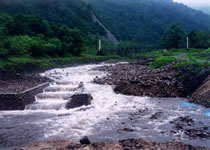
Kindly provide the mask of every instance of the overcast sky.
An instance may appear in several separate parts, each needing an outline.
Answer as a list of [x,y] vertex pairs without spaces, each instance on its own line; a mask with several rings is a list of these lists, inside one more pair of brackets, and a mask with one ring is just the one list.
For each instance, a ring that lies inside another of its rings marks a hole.
[[195,7],[206,6],[206,5],[210,6],[210,0],[174,0],[174,1],[186,4],[190,6]]

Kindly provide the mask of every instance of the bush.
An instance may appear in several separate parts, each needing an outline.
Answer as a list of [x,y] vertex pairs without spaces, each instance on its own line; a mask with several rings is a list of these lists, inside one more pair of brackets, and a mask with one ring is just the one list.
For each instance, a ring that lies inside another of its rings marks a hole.
[[159,68],[168,64],[172,62],[178,60],[176,58],[167,56],[161,56],[157,58],[154,62],[150,64],[150,67],[154,69]]
[[187,72],[196,73],[200,72],[203,68],[207,68],[209,67],[209,63],[207,62],[199,62],[195,60],[191,60],[187,61],[183,61],[176,64],[175,69],[181,70],[185,69]]

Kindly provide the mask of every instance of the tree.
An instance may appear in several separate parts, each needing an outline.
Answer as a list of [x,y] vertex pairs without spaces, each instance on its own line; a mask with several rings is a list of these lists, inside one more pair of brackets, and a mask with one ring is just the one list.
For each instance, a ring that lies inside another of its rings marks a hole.
[[54,55],[63,56],[63,53],[62,48],[63,50],[62,42],[57,38],[52,38],[48,40],[48,42],[56,46],[56,50]]
[[11,56],[29,56],[30,54],[30,46],[31,48],[30,44],[32,40],[33,39],[26,35],[25,36],[19,35],[20,36],[15,36],[7,38],[4,45],[5,48],[8,49],[10,57]]
[[72,30],[71,30],[70,34],[72,38],[72,43],[71,50],[69,52],[76,56],[80,56],[81,52],[85,50],[86,48],[86,41],[85,36],[82,32],[82,31],[78,29],[74,29]]
[[209,33],[201,32],[190,32],[188,36],[189,36],[190,46],[190,47],[195,48],[206,48],[210,47],[210,40],[209,40],[210,38]]
[[191,48],[195,48],[196,47],[197,39],[198,41],[196,32],[193,31],[188,34],[190,46]]
[[172,24],[166,31],[165,35],[163,37],[160,42],[161,47],[170,49],[172,48],[176,48],[178,49],[180,45],[181,41],[182,40],[184,36],[184,32],[181,27],[182,26],[180,26],[177,24]]

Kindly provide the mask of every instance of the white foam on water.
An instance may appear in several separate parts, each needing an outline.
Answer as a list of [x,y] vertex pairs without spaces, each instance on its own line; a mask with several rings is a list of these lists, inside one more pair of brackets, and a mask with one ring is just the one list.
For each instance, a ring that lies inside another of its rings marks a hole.
[[[195,114],[197,115],[202,114],[203,108],[198,107],[194,108],[184,108],[178,105],[180,98],[172,98],[164,99],[158,98],[154,99],[147,97],[143,97],[127,96],[114,93],[112,85],[99,85],[92,82],[96,76],[101,77],[106,76],[105,72],[92,70],[93,68],[107,65],[105,64],[101,64],[97,65],[87,65],[62,69],[55,69],[47,71],[41,75],[43,75],[55,81],[47,89],[60,88],[65,90],[64,91],[60,90],[51,92],[43,92],[43,94],[56,95],[61,95],[61,98],[56,97],[52,98],[46,96],[42,99],[37,98],[37,100],[34,104],[28,105],[24,111],[11,111],[9,112],[5,111],[0,114],[0,118],[9,116],[10,117],[22,115],[23,116],[34,116],[36,117],[48,115],[51,117],[45,117],[37,122],[35,118],[31,123],[40,126],[44,135],[44,139],[50,140],[61,139],[74,141],[78,141],[83,136],[89,136],[97,134],[101,131],[108,131],[113,130],[115,133],[115,127],[121,124],[121,120],[129,118],[129,113],[135,113],[139,110],[144,110],[146,107],[149,111],[144,114],[138,114],[140,118],[136,124],[134,123],[132,128],[138,130],[133,135],[138,134],[138,137],[146,137],[152,139],[156,137],[152,137],[165,130],[163,126],[178,117],[190,114]],[[83,107],[67,110],[64,108],[68,100],[61,99],[63,96],[76,93],[88,93],[93,97],[92,104],[88,106],[81,106]],[[165,113],[162,113],[167,116],[161,119],[153,120],[149,119],[153,114],[160,111]],[[79,89],[75,91],[69,91],[64,89],[77,88],[80,82],[84,82],[84,90]],[[106,124],[107,118],[112,121]],[[112,138],[109,134],[108,138]],[[111,136],[117,135],[116,133]]]
[[[98,67],[103,65],[87,65],[83,66],[61,69],[55,69],[45,72],[43,75],[52,79],[55,80],[55,83],[51,85],[51,87],[68,88],[72,87],[72,85],[78,85],[78,83],[83,82],[84,84],[84,89],[83,93],[89,93],[93,98],[92,102],[91,107],[85,110],[86,111],[81,111],[83,107],[69,110],[62,109],[56,112],[58,116],[61,116],[58,120],[48,120],[48,123],[50,123],[50,129],[47,129],[45,133],[45,137],[48,138],[58,135],[61,135],[65,133],[64,131],[68,131],[72,133],[72,135],[77,136],[82,136],[90,134],[92,130],[94,130],[93,126],[99,122],[105,120],[117,112],[125,111],[133,111],[137,108],[143,108],[147,105],[153,108],[153,104],[151,104],[147,101],[148,97],[141,97],[125,96],[120,94],[116,94],[113,90],[113,87],[109,85],[99,85],[92,82],[96,76],[101,77],[106,75],[106,73],[98,71],[92,70],[93,68]],[[62,114],[68,113],[71,114],[63,117]],[[51,100],[52,105],[56,105],[54,100]],[[112,116],[117,119],[116,115]],[[59,92],[52,92],[55,93],[61,93]],[[49,103],[49,100],[45,101]],[[40,110],[42,107],[40,104]],[[84,106],[83,108],[88,108]],[[56,78],[59,77],[59,79]]]

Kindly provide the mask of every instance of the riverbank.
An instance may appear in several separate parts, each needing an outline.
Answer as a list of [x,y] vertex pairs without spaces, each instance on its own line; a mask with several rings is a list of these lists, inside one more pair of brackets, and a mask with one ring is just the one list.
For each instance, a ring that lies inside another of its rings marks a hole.
[[5,76],[0,79],[0,94],[11,93],[18,93],[34,87],[44,83],[46,82],[50,82],[50,80],[48,78],[40,76],[39,74],[32,73],[30,74],[17,74],[9,76]]
[[[108,76],[101,78],[95,78],[93,82],[100,84],[104,84],[115,85],[114,90],[117,93],[128,95],[140,96],[157,97],[182,97],[189,98],[192,102],[203,105],[210,108],[210,99],[209,101],[210,96],[209,86],[209,80],[205,79],[209,76],[209,68],[204,68],[197,72],[186,70],[193,66],[185,66],[177,69],[177,62],[173,62],[168,64],[162,67],[156,69],[152,69],[147,65],[145,65],[145,62],[136,62],[124,64],[119,64],[111,66],[104,66],[95,69],[98,70],[108,72]],[[207,86],[203,86],[203,90],[196,91],[203,84],[208,84]],[[203,91],[206,91],[205,95],[202,94]],[[195,90],[198,94],[194,94]]]
[[5,61],[0,60],[0,79],[5,76],[6,77],[10,77],[11,74],[14,75],[18,73],[18,74],[31,73],[38,73],[43,72],[50,69],[62,67],[69,67],[75,65],[79,65],[92,63],[109,62],[115,62],[129,60],[129,59],[121,57],[116,55],[104,56],[90,55],[84,54],[78,57],[74,56],[54,58],[51,57],[47,58],[37,58],[27,57],[17,58],[13,57],[8,59],[9,60],[3,60]]

